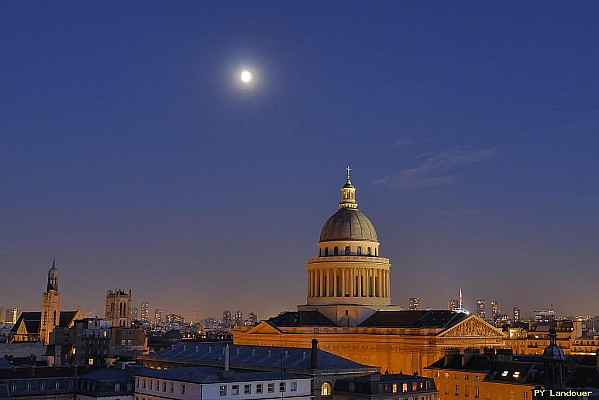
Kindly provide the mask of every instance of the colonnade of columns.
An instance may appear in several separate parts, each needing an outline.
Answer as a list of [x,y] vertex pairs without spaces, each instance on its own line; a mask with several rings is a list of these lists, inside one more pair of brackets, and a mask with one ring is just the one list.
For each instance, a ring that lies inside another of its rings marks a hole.
[[329,267],[325,268],[316,268],[308,271],[308,297],[366,297],[389,298],[390,292],[389,269],[344,267],[332,268]]

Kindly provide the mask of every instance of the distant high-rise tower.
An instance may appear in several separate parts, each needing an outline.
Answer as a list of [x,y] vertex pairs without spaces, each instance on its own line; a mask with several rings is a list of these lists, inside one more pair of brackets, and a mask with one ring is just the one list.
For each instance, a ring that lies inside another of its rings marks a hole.
[[241,310],[237,310],[235,313],[235,324],[236,326],[243,325],[243,314]]
[[477,305],[477,315],[485,320],[486,316],[485,301],[481,299],[479,301],[478,299],[476,303]]
[[139,310],[136,308],[131,308],[131,320],[134,321],[139,321]]
[[156,324],[157,325],[162,323],[162,310],[160,309],[155,309],[154,314],[154,324]]
[[254,312],[250,312],[248,322],[249,325],[253,326],[258,324],[258,316]]
[[144,322],[149,322],[149,302],[147,301],[145,301],[141,303],[140,313],[141,321]]
[[61,296],[58,289],[58,272],[55,266],[55,261],[54,259],[52,266],[48,272],[47,289],[42,295],[42,303],[40,327],[40,340],[44,342],[45,345],[49,344],[50,334],[60,322],[60,310]]
[[5,322],[16,324],[16,323],[18,319],[19,312],[19,308],[15,307],[11,308],[6,309],[6,315]]
[[223,326],[228,327],[232,325],[233,324],[231,311],[229,310],[225,310],[223,313]]
[[457,310],[459,307],[459,301],[456,299],[452,299],[448,300],[448,309],[451,310]]
[[520,312],[520,308],[518,307],[514,307],[513,310],[513,321],[515,322],[519,322],[521,317]]
[[495,300],[494,300],[492,301],[491,302],[492,312],[492,316],[494,319],[496,315],[500,314],[500,305],[499,301]]
[[420,298],[418,297],[414,297],[409,299],[409,310],[416,311],[416,310],[420,310]]
[[105,319],[112,321],[112,327],[119,327],[130,328],[131,326],[130,312],[131,304],[131,290],[127,293],[118,288],[115,292],[108,290],[106,298]]

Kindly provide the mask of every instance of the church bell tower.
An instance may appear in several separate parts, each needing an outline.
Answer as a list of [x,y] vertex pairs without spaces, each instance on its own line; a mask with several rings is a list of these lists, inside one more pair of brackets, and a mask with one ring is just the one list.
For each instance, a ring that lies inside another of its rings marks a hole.
[[50,335],[60,322],[60,310],[61,296],[58,287],[58,279],[59,275],[55,265],[55,258],[52,265],[48,272],[47,289],[42,295],[42,302],[40,328],[40,340],[44,342],[44,344],[48,345],[50,340]]

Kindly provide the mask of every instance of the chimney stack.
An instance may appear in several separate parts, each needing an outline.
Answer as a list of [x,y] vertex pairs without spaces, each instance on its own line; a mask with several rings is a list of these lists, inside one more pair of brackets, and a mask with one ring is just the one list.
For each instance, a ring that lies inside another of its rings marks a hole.
[[316,339],[312,339],[311,344],[312,344],[311,351],[311,359],[310,368],[313,369],[317,369],[318,367],[318,340]]

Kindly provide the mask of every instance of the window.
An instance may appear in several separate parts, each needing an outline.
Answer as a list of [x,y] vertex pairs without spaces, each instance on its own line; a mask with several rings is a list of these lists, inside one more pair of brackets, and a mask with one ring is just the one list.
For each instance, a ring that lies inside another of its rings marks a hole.
[[169,383],[169,392],[172,393],[174,392],[174,385],[173,383]]
[[274,383],[268,383],[267,389],[268,393],[274,393]]
[[469,376],[467,373],[464,378],[465,380],[469,380]]
[[256,387],[256,393],[262,393],[263,391],[263,384],[257,384]]
[[397,384],[392,384],[392,393],[397,393]]
[[140,379],[138,378],[136,378],[136,388],[139,388],[140,384],[139,381],[140,383]]
[[279,388],[279,392],[285,392],[286,390],[286,383],[284,382],[280,382]]
[[291,382],[290,385],[290,391],[297,391],[297,382]]
[[17,384],[13,383],[11,385],[11,392],[15,392],[16,390],[16,385]]
[[362,250],[361,246],[357,246],[357,253],[358,255],[362,255]]
[[412,382],[412,391],[416,391],[417,389],[417,382]]
[[219,395],[222,396],[226,396],[227,394],[227,386],[225,385],[220,385],[219,391]]
[[[149,380],[149,389],[152,390],[153,388],[153,381],[151,380]],[[145,388],[145,385],[144,386]]]
[[351,253],[350,246],[346,246],[344,250],[344,254],[346,255],[350,255]]
[[464,391],[464,395],[465,397],[469,397],[469,386],[465,386]]
[[457,385],[455,385],[455,389],[454,393],[457,397],[459,394],[459,386]]
[[40,390],[43,390],[41,391],[45,390],[45,382],[41,382],[40,385]]
[[31,390],[31,383],[27,382],[26,385],[26,390],[29,391]]
[[331,396],[332,392],[332,387],[330,383],[328,382],[324,382],[321,386],[321,396]]
[[339,251],[338,247],[336,245],[334,248],[334,255],[338,255]]
[[523,400],[528,400],[528,393],[529,392],[525,391],[523,393]]
[[115,383],[114,386],[114,391],[116,392],[120,391],[120,383]]
[[181,395],[184,395],[186,390],[186,388],[185,384],[181,384],[181,389],[180,391]]
[[146,378],[142,379],[142,388],[145,389],[146,387],[146,379],[144,379]]
[[249,384],[245,384],[244,387],[244,394],[251,394],[251,385]]
[[57,390],[58,390],[60,386],[59,381],[55,381],[54,384],[54,389]]
[[166,392],[167,386],[166,382],[162,382],[162,391],[165,392]]
[[404,393],[408,392],[408,385],[407,383],[403,383],[402,386],[402,392]]
[[475,398],[479,398],[480,396],[480,388],[477,386],[475,386],[474,392],[474,396]]
[[367,254],[370,255],[372,254],[371,249],[371,247],[368,247],[367,250]]
[[232,389],[231,394],[234,395],[239,395],[239,385],[232,385]]
[[71,390],[74,386],[74,381],[69,381],[69,388],[71,388]]
[[328,248],[329,247],[325,247],[325,256],[328,256],[329,255]]

